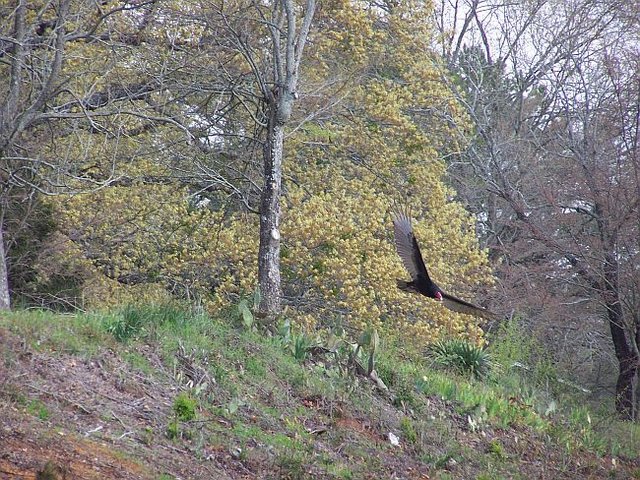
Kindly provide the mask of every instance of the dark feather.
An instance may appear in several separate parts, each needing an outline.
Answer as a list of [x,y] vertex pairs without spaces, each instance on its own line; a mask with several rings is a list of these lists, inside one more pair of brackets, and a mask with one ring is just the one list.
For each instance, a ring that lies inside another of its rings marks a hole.
[[404,265],[414,282],[426,281],[430,281],[428,273],[422,257],[418,243],[413,233],[410,219],[403,213],[398,212],[394,216],[393,222],[394,224],[394,232],[396,249]]
[[421,294],[431,298],[437,298],[439,293],[445,306],[452,311],[489,319],[497,317],[491,311],[460,299],[444,292],[430,278],[416,238],[413,232],[410,218],[406,213],[399,211],[393,215],[394,233],[396,250],[412,280],[408,282],[401,280],[397,281],[398,288],[404,291]]
[[496,314],[485,308],[472,304],[442,291],[443,302],[446,307],[451,310],[457,312],[487,319],[492,319],[496,318]]

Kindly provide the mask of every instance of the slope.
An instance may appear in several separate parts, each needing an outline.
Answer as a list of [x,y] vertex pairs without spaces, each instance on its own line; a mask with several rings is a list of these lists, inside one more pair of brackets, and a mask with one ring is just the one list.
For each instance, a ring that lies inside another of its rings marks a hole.
[[631,452],[640,444],[638,437],[623,450],[613,451],[610,444],[587,442],[596,431],[570,428],[564,419],[541,417],[533,408],[492,386],[442,373],[408,361],[391,343],[384,347],[376,368],[390,390],[385,391],[349,366],[349,343],[337,337],[322,346],[307,336],[286,331],[268,338],[234,324],[237,311],[222,321],[166,307],[150,307],[105,314],[57,315],[46,312],[16,312],[0,317],[0,478],[162,479],[211,478],[222,479],[315,478],[338,479],[377,478],[435,479],[566,478],[640,478],[640,463]]

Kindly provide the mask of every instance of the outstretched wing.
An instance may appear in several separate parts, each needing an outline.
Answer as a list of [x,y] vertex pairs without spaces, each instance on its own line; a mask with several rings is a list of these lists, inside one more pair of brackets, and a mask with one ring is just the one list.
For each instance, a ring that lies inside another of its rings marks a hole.
[[394,233],[396,249],[406,269],[409,273],[413,281],[417,283],[424,282],[430,283],[431,281],[421,254],[419,246],[412,229],[411,221],[405,213],[397,212],[393,215]]
[[473,304],[446,293],[442,292],[443,304],[449,309],[453,311],[487,319],[493,319],[498,318],[496,314],[485,308]]

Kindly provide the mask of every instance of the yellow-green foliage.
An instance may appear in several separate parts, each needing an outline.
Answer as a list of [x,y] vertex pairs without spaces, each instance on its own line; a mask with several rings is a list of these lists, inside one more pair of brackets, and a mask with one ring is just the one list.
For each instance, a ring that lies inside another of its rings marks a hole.
[[[381,20],[355,2],[335,1],[327,3],[320,16],[324,30],[309,48],[307,68],[301,76],[318,85],[337,72],[342,76],[324,101],[332,106],[321,121],[307,123],[287,137],[282,220],[282,274],[284,295],[292,300],[284,314],[311,327],[341,320],[359,329],[367,325],[406,331],[408,337],[422,342],[453,334],[482,342],[478,320],[450,312],[434,301],[397,290],[395,278],[408,278],[394,250],[390,212],[394,201],[411,206],[415,222],[415,231],[433,277],[442,287],[466,298],[479,285],[490,281],[485,254],[478,250],[472,220],[443,181],[445,166],[441,156],[458,150],[463,142],[467,121],[442,80],[444,72],[430,52],[429,9],[421,2],[404,2]],[[126,185],[114,186],[89,194],[56,200],[61,230],[68,241],[57,257],[83,264],[91,302],[109,304],[134,296],[154,298],[166,293],[195,294],[213,311],[256,289],[258,234],[258,218],[255,214],[227,213],[193,206],[187,189],[170,183],[156,185],[139,181]],[[153,165],[137,160],[126,167],[132,177],[140,178],[154,171]]]
[[[480,331],[475,320],[449,312],[434,302],[401,292],[395,287],[395,278],[407,278],[393,247],[389,210],[394,201],[409,204],[417,220],[415,230],[434,278],[445,288],[452,288],[459,294],[468,295],[474,285],[488,281],[489,274],[484,253],[478,250],[471,219],[460,204],[450,201],[455,194],[443,184],[445,166],[439,154],[456,150],[464,139],[459,136],[465,129],[466,119],[442,80],[444,73],[429,53],[429,12],[422,2],[405,2],[388,17],[388,29],[371,34],[365,71],[376,73],[365,76],[343,101],[343,115],[321,126],[306,128],[306,134],[291,140],[296,146],[288,173],[298,181],[289,183],[282,224],[286,244],[283,265],[284,278],[290,280],[292,293],[304,294],[310,307],[307,317],[343,316],[356,326],[379,323],[394,328],[406,329],[427,340],[433,340],[446,332],[479,339]],[[362,52],[358,52],[358,61],[362,62]],[[360,13],[354,17],[362,22]]]
[[[466,119],[441,80],[443,72],[428,54],[427,10],[414,14],[412,22],[395,21],[406,13],[398,10],[389,20],[389,31],[370,33],[369,58],[363,60],[364,50],[353,53],[366,71],[377,68],[379,75],[372,75],[351,88],[343,101],[342,115],[322,124],[309,125],[289,140],[285,175],[296,182],[287,182],[282,221],[282,269],[285,295],[298,300],[296,310],[288,310],[306,324],[313,324],[341,318],[357,328],[369,324],[405,329],[428,341],[440,337],[443,333],[467,336],[480,341],[481,334],[476,320],[450,312],[434,302],[401,292],[395,287],[395,279],[407,277],[394,250],[389,211],[394,200],[410,204],[417,219],[416,232],[434,277],[445,288],[469,295],[475,285],[488,281],[489,274],[484,253],[478,250],[471,219],[459,203],[451,201],[455,194],[442,183],[446,167],[438,154],[454,151],[462,140]],[[255,245],[239,268],[240,278],[255,277]],[[335,42],[339,48],[349,36],[335,35]],[[354,16],[358,24],[363,22],[362,11]],[[373,25],[359,31],[375,32]]]
[[76,195],[68,198],[57,197],[60,214],[58,221],[61,229],[68,234],[67,248],[62,248],[61,258],[68,256],[67,264],[75,258],[74,251],[81,249],[84,253],[86,265],[88,260],[92,267],[85,268],[88,292],[86,299],[91,304],[105,305],[121,302],[126,289],[123,285],[136,286],[134,295],[139,295],[141,289],[148,292],[147,300],[154,300],[159,298],[150,286],[156,285],[181,293],[188,292],[198,286],[200,275],[208,275],[207,245],[211,243],[216,230],[216,217],[208,212],[190,209],[186,190],[170,185],[141,185],[105,188],[91,194]]

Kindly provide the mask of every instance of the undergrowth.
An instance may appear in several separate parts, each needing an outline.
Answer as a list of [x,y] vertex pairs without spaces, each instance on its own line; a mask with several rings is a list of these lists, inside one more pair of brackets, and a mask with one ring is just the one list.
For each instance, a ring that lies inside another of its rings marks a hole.
[[[56,316],[46,312],[17,312],[0,318],[0,326],[21,336],[35,349],[91,357],[106,347],[113,350],[135,370],[162,381],[172,380],[168,387],[176,391],[164,422],[164,432],[143,431],[138,435],[151,443],[164,436],[170,442],[189,442],[193,451],[212,445],[230,452],[235,459],[248,464],[266,462],[279,478],[309,478],[307,471],[321,471],[333,478],[359,478],[375,470],[385,476],[377,455],[409,454],[438,478],[445,478],[446,470],[472,464],[477,478],[508,478],[518,460],[509,450],[508,440],[478,440],[487,443],[480,452],[456,441],[458,428],[481,439],[503,431],[526,429],[542,443],[570,455],[581,451],[632,458],[640,451],[640,431],[637,425],[626,424],[587,409],[576,392],[569,392],[534,341],[513,324],[505,325],[488,350],[491,369],[482,367],[482,374],[452,373],[450,369],[438,370],[423,352],[409,350],[400,336],[384,333],[351,339],[343,332],[306,332],[285,324],[275,334],[263,335],[247,317],[214,319],[175,306],[129,306],[114,312]],[[35,402],[21,401],[32,417],[48,418],[50,408]],[[163,364],[158,366],[147,356],[149,351],[157,352]],[[404,449],[397,451],[390,442],[392,432]],[[366,375],[374,370],[386,390]]]

